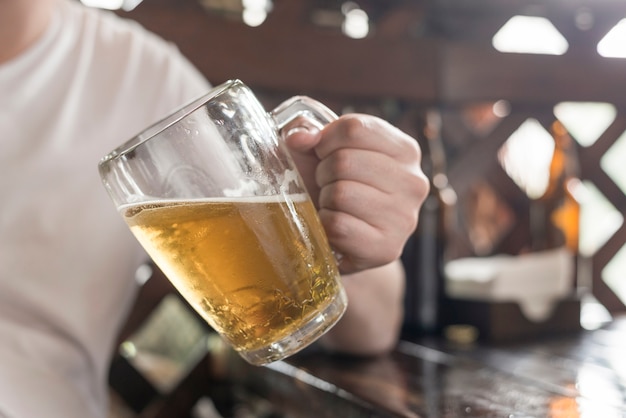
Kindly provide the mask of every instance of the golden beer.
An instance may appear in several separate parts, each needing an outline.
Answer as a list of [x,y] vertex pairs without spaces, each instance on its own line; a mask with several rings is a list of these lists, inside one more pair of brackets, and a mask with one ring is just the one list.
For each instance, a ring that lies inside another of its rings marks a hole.
[[345,296],[339,281],[339,273],[314,207],[305,193],[284,197],[233,198],[228,201],[215,199],[183,201],[160,201],[124,206],[119,209],[135,236],[173,284],[198,312],[238,351],[247,352],[262,349],[286,338],[314,319],[340,294],[345,306]]

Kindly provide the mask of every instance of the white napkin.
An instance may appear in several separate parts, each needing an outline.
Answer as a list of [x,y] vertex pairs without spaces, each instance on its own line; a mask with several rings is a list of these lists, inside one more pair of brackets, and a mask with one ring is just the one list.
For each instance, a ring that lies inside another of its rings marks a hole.
[[498,255],[490,257],[464,258],[451,261],[445,265],[446,287],[447,295],[454,298],[488,301],[513,301],[518,303],[524,315],[530,320],[539,322],[545,320],[551,313],[555,303],[573,292],[575,258],[565,247],[557,249],[514,256],[506,255]]

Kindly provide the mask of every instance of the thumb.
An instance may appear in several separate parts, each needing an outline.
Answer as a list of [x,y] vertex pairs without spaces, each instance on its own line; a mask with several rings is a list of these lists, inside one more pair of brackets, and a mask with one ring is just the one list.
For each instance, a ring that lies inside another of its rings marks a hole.
[[304,128],[300,126],[285,131],[284,140],[296,166],[304,182],[305,187],[310,195],[315,206],[318,207],[319,191],[319,186],[316,180],[316,170],[319,163],[319,159],[315,150],[316,145],[320,142],[321,135],[318,129]]
[[287,128],[285,131],[285,142],[290,151],[305,154],[314,152],[314,149],[320,141],[321,137],[320,130],[315,127],[298,125],[291,128]]

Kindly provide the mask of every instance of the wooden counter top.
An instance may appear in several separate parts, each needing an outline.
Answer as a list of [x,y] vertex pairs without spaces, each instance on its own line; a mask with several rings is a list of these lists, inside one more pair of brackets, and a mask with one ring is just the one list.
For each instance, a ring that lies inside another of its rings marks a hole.
[[403,340],[390,355],[377,358],[365,359],[329,355],[318,350],[310,350],[286,361],[259,368],[248,365],[232,357],[233,385],[265,400],[274,407],[273,417],[454,417],[626,417],[626,320],[619,319],[601,329],[523,343],[500,345],[489,344],[461,345],[438,339]]

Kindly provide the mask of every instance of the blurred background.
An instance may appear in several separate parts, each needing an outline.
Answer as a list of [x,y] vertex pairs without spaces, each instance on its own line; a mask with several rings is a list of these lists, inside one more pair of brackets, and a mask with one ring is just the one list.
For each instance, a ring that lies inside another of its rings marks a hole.
[[[421,225],[405,256],[410,275],[421,281],[429,267],[436,283],[418,291],[422,294],[440,294],[446,260],[463,257],[488,257],[501,254],[520,255],[561,245],[571,247],[577,253],[573,297],[581,303],[580,323],[589,329],[626,310],[626,60],[626,2],[619,0],[363,0],[348,1],[307,0],[81,0],[89,6],[112,9],[175,43],[214,85],[237,77],[253,88],[268,110],[294,94],[305,94],[324,102],[339,114],[354,111],[379,115],[417,138],[425,151],[424,168],[433,183],[433,198],[424,206]],[[558,199],[572,201],[558,210],[563,222],[536,221],[536,207],[549,205],[549,195],[554,187],[562,189]],[[559,229],[567,242],[538,244],[538,233],[547,228]],[[431,325],[421,323],[422,310],[413,329],[425,333]],[[410,307],[424,302],[408,300]]]
[[[623,112],[626,86],[626,4],[620,0],[568,1],[510,1],[482,0],[463,2],[448,0],[413,1],[385,0],[338,1],[274,0],[170,0],[122,1],[84,0],[99,7],[122,8],[120,12],[175,43],[214,85],[231,78],[240,78],[258,92],[269,109],[292,94],[306,94],[323,101],[338,112],[363,111],[380,115],[420,138],[428,112],[437,112],[447,166],[447,176],[462,205],[480,182],[481,192],[489,195],[502,215],[488,231],[473,238],[473,251],[479,254],[493,253],[503,241],[519,239],[524,210],[513,207],[517,198],[508,195],[533,188],[503,165],[502,149],[520,136],[531,136],[529,153],[550,155],[549,125],[558,118],[577,142],[580,178],[586,187],[580,225],[580,253],[591,260],[592,293],[611,312],[624,311],[626,298],[626,231],[623,220],[626,204],[626,123]],[[524,154],[516,164],[532,165]]]

